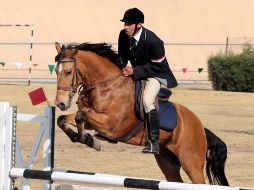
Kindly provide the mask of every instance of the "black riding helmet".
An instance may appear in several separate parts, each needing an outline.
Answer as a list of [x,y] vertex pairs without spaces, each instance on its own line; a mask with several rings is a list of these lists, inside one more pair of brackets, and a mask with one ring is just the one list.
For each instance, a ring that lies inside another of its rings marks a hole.
[[130,9],[129,9],[126,11],[122,20],[119,20],[122,22],[135,24],[144,23],[144,16],[143,12],[136,8],[132,8]]

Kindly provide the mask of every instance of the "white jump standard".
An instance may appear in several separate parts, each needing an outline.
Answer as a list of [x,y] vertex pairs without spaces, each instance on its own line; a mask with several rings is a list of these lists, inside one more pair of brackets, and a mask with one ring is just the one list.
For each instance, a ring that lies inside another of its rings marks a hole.
[[[0,180],[0,190],[9,190],[14,188],[13,182],[9,176],[10,169],[14,167],[26,168],[27,169],[32,169],[35,159],[37,153],[39,148],[43,141],[42,149],[43,157],[43,170],[51,171],[53,169],[54,159],[54,133],[55,115],[55,111],[54,107],[46,106],[44,115],[37,115],[18,113],[16,108],[11,106],[6,102],[0,102]],[[18,139],[16,136],[16,126],[17,120],[24,122],[36,122],[40,124],[40,128],[39,128],[36,136],[30,153],[28,162],[24,164],[24,162],[20,148]],[[29,190],[30,189],[27,178],[23,178],[22,181],[21,189]],[[45,181],[42,188],[46,190],[50,188],[51,181]]]

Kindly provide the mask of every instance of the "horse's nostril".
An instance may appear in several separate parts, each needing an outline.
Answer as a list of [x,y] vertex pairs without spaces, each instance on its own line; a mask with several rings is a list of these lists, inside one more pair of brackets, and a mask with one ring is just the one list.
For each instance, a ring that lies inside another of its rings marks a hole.
[[62,102],[56,105],[62,110],[66,109],[65,108],[65,104]]

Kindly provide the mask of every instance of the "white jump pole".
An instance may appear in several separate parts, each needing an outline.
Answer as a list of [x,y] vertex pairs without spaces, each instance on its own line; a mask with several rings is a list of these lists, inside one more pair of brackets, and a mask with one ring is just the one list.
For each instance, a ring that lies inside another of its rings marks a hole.
[[136,178],[131,178],[123,176],[105,175],[102,174],[98,175],[90,175],[82,173],[70,173],[58,171],[48,171],[32,170],[20,168],[12,168],[10,172],[10,176],[14,178],[21,177],[42,180],[65,181],[76,182],[90,184],[102,185],[111,186],[122,187],[133,188],[148,189],[171,190],[252,190],[250,189],[236,187],[220,186],[216,185],[196,184],[179,183],[173,182],[162,181],[146,179]]

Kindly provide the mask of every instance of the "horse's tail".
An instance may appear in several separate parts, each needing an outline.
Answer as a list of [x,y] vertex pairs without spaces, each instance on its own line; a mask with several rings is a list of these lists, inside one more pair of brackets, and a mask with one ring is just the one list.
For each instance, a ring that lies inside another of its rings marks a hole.
[[218,137],[209,130],[205,128],[205,130],[207,141],[206,166],[206,171],[209,181],[210,184],[216,184],[220,185],[229,186],[228,180],[227,179],[225,175],[225,164],[227,157],[227,147],[225,143]]

